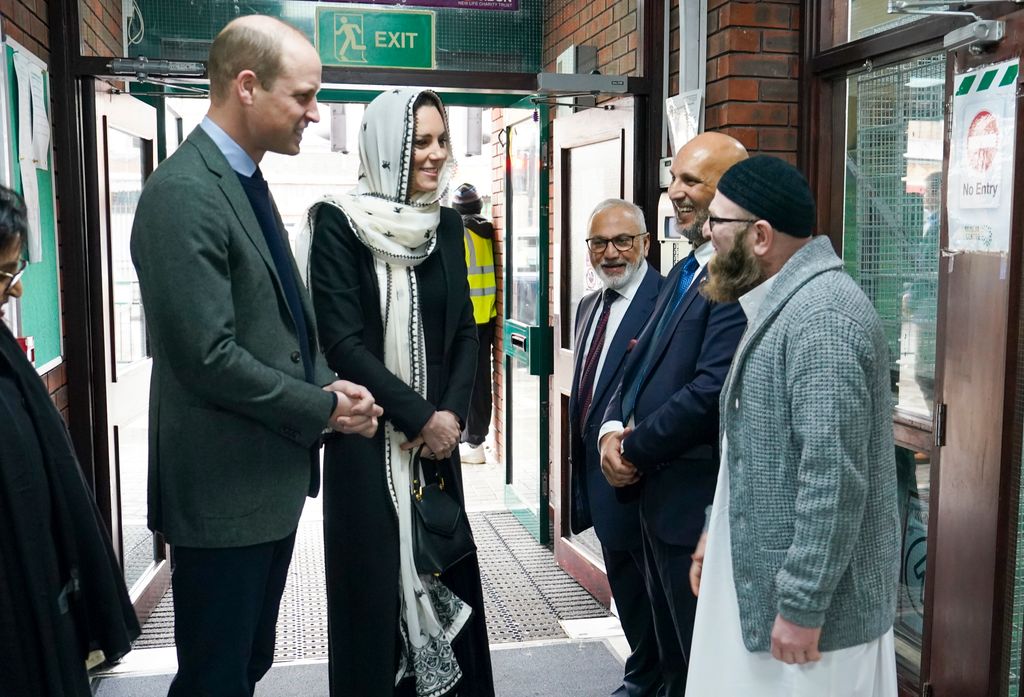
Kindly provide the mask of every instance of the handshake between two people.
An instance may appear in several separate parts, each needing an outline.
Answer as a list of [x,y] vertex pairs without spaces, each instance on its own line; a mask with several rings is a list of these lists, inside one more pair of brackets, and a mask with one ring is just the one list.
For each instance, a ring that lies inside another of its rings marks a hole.
[[373,396],[366,387],[344,380],[338,380],[323,387],[325,391],[333,392],[337,396],[336,406],[327,424],[333,430],[348,434],[355,434],[370,438],[376,433],[378,426],[378,419],[383,413],[383,408],[376,404]]

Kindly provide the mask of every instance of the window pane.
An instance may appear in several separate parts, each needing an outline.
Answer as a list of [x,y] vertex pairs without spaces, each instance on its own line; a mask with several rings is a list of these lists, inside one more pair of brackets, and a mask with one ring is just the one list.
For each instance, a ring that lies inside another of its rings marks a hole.
[[[848,15],[849,19],[847,40],[852,41],[883,32],[890,29],[922,19],[926,15],[914,14],[888,14],[889,0],[848,0]],[[943,9],[949,6],[940,6],[934,9]]]
[[944,54],[936,54],[849,78],[848,93],[843,255],[847,270],[860,283],[882,318],[890,350],[892,388],[899,409],[928,416],[932,413],[935,366],[936,323],[943,137]]
[[108,142],[110,246],[113,298],[114,333],[113,341],[116,360],[119,369],[148,357],[145,322],[137,276],[130,255],[130,235],[136,207],[144,184],[143,163],[143,140],[109,127],[107,131]]
[[928,524],[928,507],[930,488],[930,455],[925,452],[918,452],[896,447],[898,499],[902,538],[900,581],[897,603],[897,614],[894,626],[897,661],[904,670],[919,675],[923,627],[925,576],[927,561],[926,544]]
[[509,301],[509,317],[529,325],[538,325],[540,315],[537,304],[539,263],[538,250],[540,192],[538,187],[539,159],[539,126],[529,117],[513,126],[510,158],[511,162],[511,226],[509,232],[512,239],[511,261],[512,265],[512,286]]
[[[619,197],[622,187],[622,168],[608,164],[621,162],[622,143],[619,138],[573,147],[569,155],[569,174],[570,228],[572,236],[568,241],[569,249],[564,251],[569,261],[569,295],[567,308],[573,328],[575,324],[575,311],[584,294],[603,288],[590,263],[589,252],[585,242],[589,232],[587,225],[591,213],[600,202],[606,199]],[[564,348],[573,348],[575,337],[573,343]]]

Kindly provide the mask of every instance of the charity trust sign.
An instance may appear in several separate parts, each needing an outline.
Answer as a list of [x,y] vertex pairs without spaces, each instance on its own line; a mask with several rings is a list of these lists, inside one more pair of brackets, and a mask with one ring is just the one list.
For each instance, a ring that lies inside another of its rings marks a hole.
[[323,66],[423,69],[433,69],[435,65],[435,12],[425,10],[390,10],[349,7],[318,6],[317,11],[316,44]]
[[949,180],[947,195],[950,249],[958,251],[1004,253],[1009,251],[1015,153],[1016,92],[1019,75],[1019,62],[1015,60],[989,66],[954,76],[952,127],[950,143]]

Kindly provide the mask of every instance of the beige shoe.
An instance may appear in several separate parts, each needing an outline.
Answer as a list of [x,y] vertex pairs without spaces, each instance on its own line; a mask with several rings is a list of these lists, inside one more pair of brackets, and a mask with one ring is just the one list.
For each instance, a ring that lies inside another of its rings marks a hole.
[[465,464],[484,464],[486,461],[483,443],[474,447],[467,443],[460,444],[460,454],[461,462]]

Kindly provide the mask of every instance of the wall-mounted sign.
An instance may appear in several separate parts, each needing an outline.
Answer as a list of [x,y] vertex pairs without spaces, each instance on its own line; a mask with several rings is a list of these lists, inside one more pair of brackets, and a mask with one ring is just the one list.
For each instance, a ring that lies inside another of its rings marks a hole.
[[514,11],[518,10],[518,0],[410,0],[400,3],[395,0],[321,0],[325,2],[343,2],[347,4],[364,4],[411,7],[436,7],[458,9],[495,10]]
[[435,68],[435,13],[427,10],[390,10],[350,7],[319,6],[317,10],[316,43],[323,66],[431,69]]
[[950,250],[1003,253],[1009,251],[1015,149],[1016,93],[1020,62],[1016,59],[954,76],[952,123],[947,199]]

